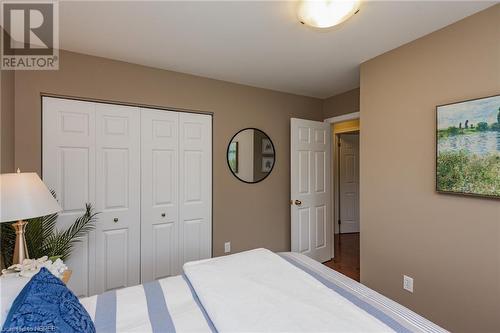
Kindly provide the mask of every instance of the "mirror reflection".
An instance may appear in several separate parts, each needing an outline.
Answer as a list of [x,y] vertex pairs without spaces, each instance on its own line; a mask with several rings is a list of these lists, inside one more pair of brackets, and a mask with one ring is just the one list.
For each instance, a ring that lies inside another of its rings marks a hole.
[[228,145],[227,154],[227,159],[228,165],[232,173],[240,180],[247,183],[256,183],[266,178],[271,172],[274,166],[275,160],[275,151],[274,146],[270,138],[261,130],[253,128],[246,128],[235,134]]

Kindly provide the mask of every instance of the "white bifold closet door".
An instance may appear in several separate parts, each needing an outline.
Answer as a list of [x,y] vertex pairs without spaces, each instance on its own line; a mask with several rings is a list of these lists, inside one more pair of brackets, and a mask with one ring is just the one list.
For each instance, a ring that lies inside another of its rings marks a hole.
[[209,258],[211,254],[211,189],[212,185],[211,142],[211,117],[206,115],[182,113],[147,109],[141,109],[142,157],[141,245],[141,261],[142,283],[168,276],[180,274],[182,270],[182,264],[190,260]]
[[141,266],[142,278],[144,282],[176,274],[179,270],[178,249],[179,218],[178,195],[179,191],[178,172],[179,168],[178,151],[179,140],[178,133],[179,114],[175,112],[143,109],[141,113],[142,145],[141,170],[142,174],[141,225]]
[[179,218],[180,224],[179,243],[180,259],[182,264],[189,261],[210,258],[212,246],[211,242],[212,238],[212,163],[212,125],[211,116],[207,115],[187,113],[179,113],[179,136],[180,140],[179,149],[180,162],[179,167],[179,207],[180,211]]
[[58,217],[57,228],[65,227],[71,224],[84,213],[85,203],[91,203],[99,214],[96,229],[79,242],[67,264],[74,271],[68,286],[79,296],[85,296],[181,273],[183,262],[211,257],[212,127],[211,116],[150,109],[119,105],[43,97],[43,179],[49,188],[54,189],[63,210]]
[[[50,190],[54,190],[63,211],[59,213],[56,228],[65,228],[74,223],[75,219],[85,214],[85,203],[95,203],[96,168],[95,119],[95,104],[86,102],[43,97],[43,132],[42,149],[43,153],[42,164],[43,180]],[[89,276],[95,276],[95,232],[92,232],[77,244],[67,264],[73,272],[68,285],[77,296],[85,296],[93,293],[89,285]]]
[[140,114],[138,108],[44,97],[43,102],[43,178],[48,187],[54,190],[63,209],[58,218],[57,228],[67,227],[85,212],[85,204],[90,202],[99,214],[95,230],[78,244],[68,263],[73,272],[69,285],[78,296],[93,294],[140,283]]
[[[93,290],[97,293],[133,285],[140,283],[140,151],[140,108],[99,103],[95,103],[96,121],[96,196],[95,207],[99,214],[99,220],[96,224],[95,251],[96,258],[95,283]],[[90,280],[91,286],[94,281]]]

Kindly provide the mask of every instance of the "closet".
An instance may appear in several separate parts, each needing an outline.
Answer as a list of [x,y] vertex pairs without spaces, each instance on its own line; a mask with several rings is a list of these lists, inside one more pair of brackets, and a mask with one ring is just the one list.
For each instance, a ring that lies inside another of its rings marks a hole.
[[90,203],[99,214],[95,230],[78,243],[67,264],[74,271],[68,286],[79,296],[87,296],[118,288],[134,285],[181,273],[183,262],[211,257],[212,223],[212,120],[211,115],[169,111],[139,107],[48,97],[42,97],[42,166],[43,180],[49,188],[54,190],[63,210],[59,215],[57,227],[67,227],[85,212],[85,203]]

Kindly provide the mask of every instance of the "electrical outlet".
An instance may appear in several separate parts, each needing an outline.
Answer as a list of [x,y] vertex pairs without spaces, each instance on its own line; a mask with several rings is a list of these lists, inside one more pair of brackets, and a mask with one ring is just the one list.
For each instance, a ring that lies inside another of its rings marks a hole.
[[224,247],[224,252],[226,253],[230,253],[231,251],[231,243],[229,242],[225,242]]
[[403,275],[403,289],[408,291],[412,293],[413,293],[413,285],[414,281],[413,278],[409,277],[410,276]]

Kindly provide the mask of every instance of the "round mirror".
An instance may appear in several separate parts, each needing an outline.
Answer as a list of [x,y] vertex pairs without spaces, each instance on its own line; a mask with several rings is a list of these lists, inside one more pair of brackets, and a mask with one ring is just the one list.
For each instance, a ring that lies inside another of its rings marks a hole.
[[271,172],[274,166],[275,160],[275,151],[273,143],[267,134],[258,129],[252,128],[245,128],[236,133],[232,138],[227,149],[227,160],[229,168],[235,177],[244,182],[249,183],[256,183],[261,181],[267,177]]

